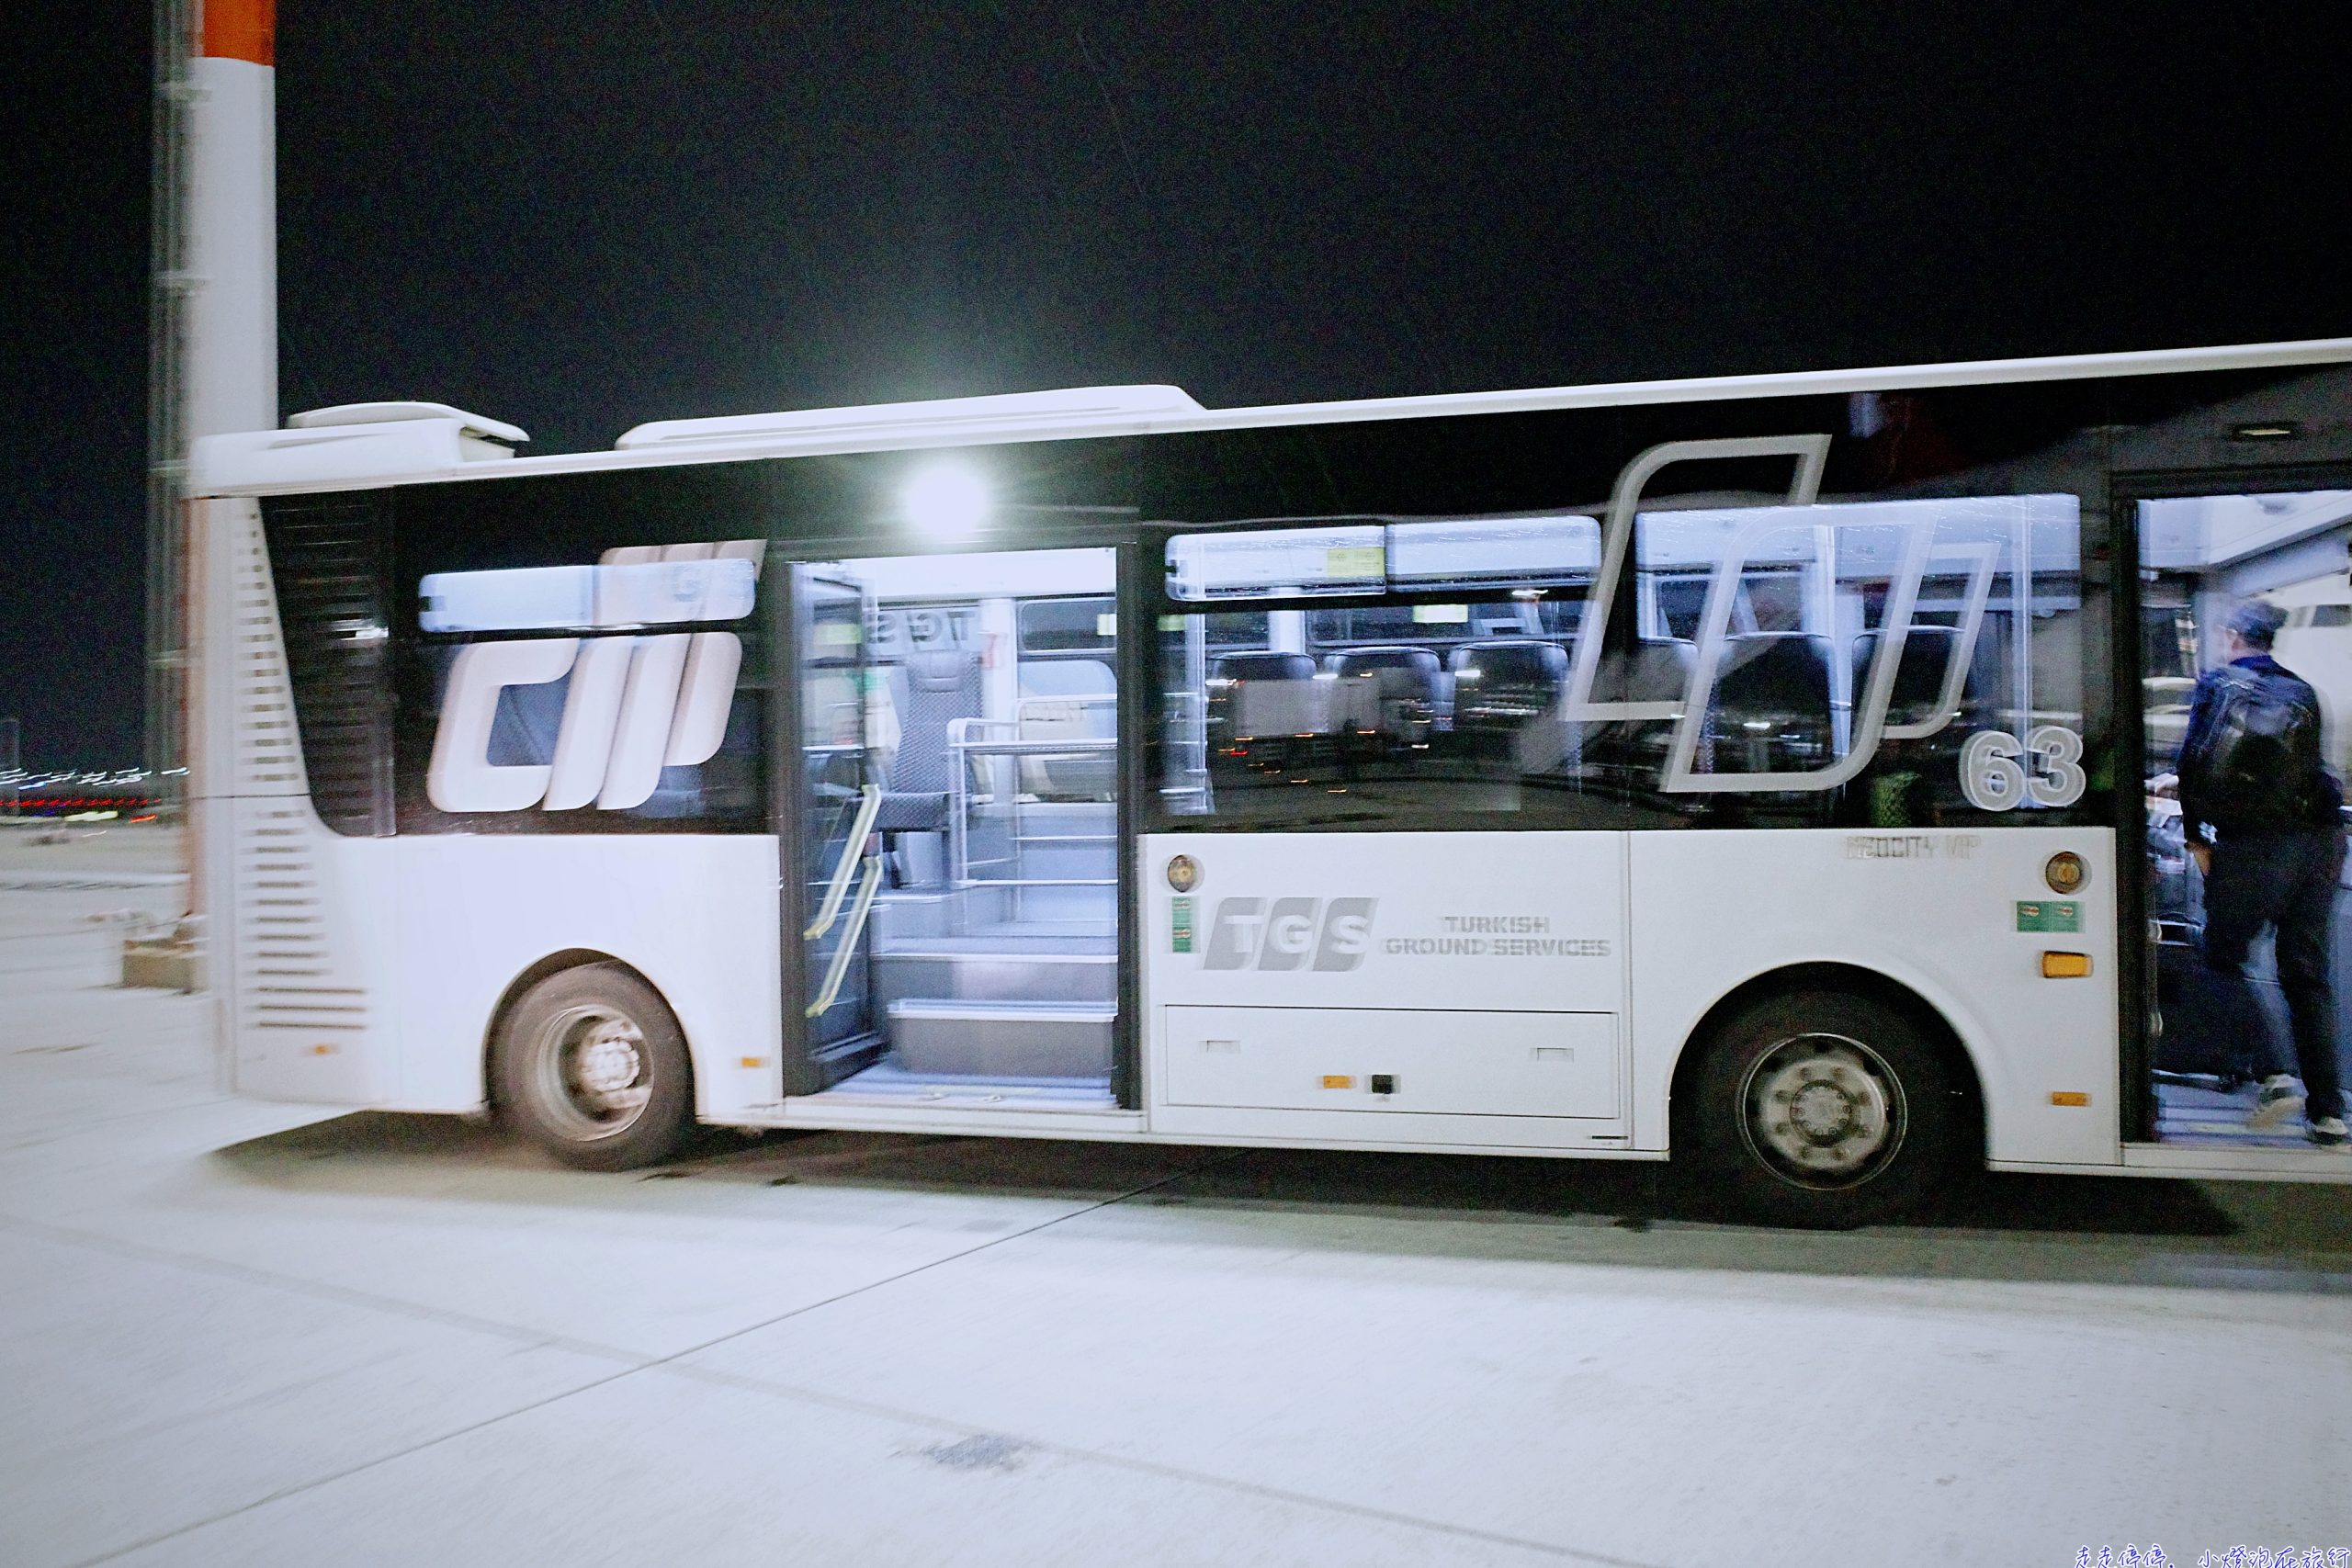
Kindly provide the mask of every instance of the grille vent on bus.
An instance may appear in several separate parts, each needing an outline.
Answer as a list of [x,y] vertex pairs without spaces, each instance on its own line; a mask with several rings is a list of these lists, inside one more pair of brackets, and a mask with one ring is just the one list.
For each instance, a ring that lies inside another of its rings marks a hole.
[[246,1030],[329,1032],[329,1039],[368,1028],[366,992],[335,964],[318,852],[334,842],[316,834],[300,800],[242,802],[234,877],[239,930],[237,979],[240,1021]]
[[265,502],[271,568],[284,626],[285,653],[301,746],[301,762],[320,819],[340,834],[385,837],[393,831],[390,636],[385,579],[388,534],[380,498],[364,495]]
[[277,633],[277,606],[260,529],[247,524],[234,529],[232,595],[234,628],[232,700],[232,793],[241,795],[299,794],[303,784],[285,662]]

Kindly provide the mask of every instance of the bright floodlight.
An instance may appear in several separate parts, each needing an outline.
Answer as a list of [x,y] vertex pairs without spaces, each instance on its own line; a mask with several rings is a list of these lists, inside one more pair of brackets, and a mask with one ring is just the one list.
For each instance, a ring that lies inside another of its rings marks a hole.
[[986,482],[975,469],[960,463],[940,463],[922,468],[907,484],[900,498],[907,519],[920,531],[943,541],[967,537],[978,530],[989,514],[990,502]]

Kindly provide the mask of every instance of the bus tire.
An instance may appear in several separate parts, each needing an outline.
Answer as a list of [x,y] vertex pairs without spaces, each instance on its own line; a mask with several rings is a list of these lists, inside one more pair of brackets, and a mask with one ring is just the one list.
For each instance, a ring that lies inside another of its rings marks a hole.
[[1956,1151],[1953,1073],[1917,1024],[1894,1009],[1860,995],[1810,990],[1765,998],[1744,1008],[1712,1032],[1690,1084],[1693,1102],[1686,1129],[1692,1163],[1745,1213],[1767,1223],[1819,1228],[1848,1228],[1892,1218],[1927,1198],[1954,1170]]
[[658,1162],[673,1153],[689,1126],[693,1103],[691,1065],[682,1030],[662,998],[643,980],[618,964],[594,963],[563,969],[537,982],[507,1010],[493,1041],[492,1077],[497,1112],[509,1126],[563,1163],[587,1170],[619,1171]]

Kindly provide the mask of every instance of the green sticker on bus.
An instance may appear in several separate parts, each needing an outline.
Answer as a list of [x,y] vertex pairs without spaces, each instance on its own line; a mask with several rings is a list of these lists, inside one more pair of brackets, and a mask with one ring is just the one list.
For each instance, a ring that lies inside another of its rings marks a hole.
[[1171,899],[1171,951],[1178,953],[1191,953],[1193,950],[1193,900],[1189,897],[1178,897]]
[[2072,901],[2018,901],[2016,905],[2016,930],[2021,932],[2076,933],[2082,930],[2079,904]]
[[1378,545],[1329,547],[1325,551],[1324,577],[1333,579],[1363,580],[1384,577],[1386,568],[1385,547]]

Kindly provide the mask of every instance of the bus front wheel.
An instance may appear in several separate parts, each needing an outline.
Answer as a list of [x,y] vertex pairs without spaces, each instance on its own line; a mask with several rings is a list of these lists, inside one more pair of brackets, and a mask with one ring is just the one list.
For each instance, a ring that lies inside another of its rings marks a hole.
[[1865,997],[1831,992],[1804,992],[1765,998],[1742,1010],[1714,1032],[1696,1070],[1687,1154],[1742,1210],[1769,1223],[1845,1229],[1890,1218],[1926,1198],[1954,1168],[1952,1073],[1919,1028],[1897,1010]]
[[658,1162],[675,1149],[692,1117],[691,1066],[682,1031],[663,1000],[645,981],[616,964],[579,964],[539,980],[507,1011],[493,1043],[493,1077],[498,1112],[511,1127],[566,1164],[583,1169],[616,1171]]

